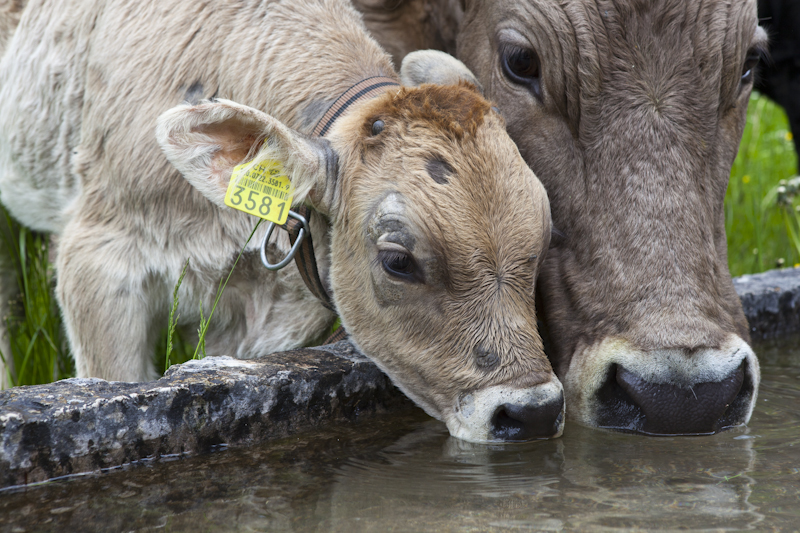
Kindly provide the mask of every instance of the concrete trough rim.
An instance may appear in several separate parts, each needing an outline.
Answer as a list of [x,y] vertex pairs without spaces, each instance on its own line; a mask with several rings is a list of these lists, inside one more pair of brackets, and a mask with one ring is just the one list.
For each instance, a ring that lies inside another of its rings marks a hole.
[[251,360],[239,360],[225,356],[211,357],[174,366],[159,380],[142,383],[109,382],[104,380],[73,378],[46,385],[14,388],[0,393],[0,488],[39,482],[60,477],[110,469],[129,463],[207,452],[215,448],[230,446],[246,446],[286,437],[332,423],[349,423],[403,409],[413,409],[413,405],[372,362],[357,353],[349,343],[344,341],[333,345],[283,352]]

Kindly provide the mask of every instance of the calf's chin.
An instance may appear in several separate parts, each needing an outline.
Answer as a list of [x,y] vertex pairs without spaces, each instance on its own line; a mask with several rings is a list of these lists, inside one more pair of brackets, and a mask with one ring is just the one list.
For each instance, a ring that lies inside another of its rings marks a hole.
[[[370,357],[384,373],[392,379],[393,383],[429,415],[444,422],[451,436],[473,443],[487,443],[520,442],[556,438],[563,434],[566,413],[564,388],[553,372],[543,376],[535,375],[524,379],[489,386],[461,389],[438,382],[435,387],[419,373],[419,369],[400,368],[387,362],[380,350],[369,350]],[[520,383],[519,381],[533,381],[537,383]]]

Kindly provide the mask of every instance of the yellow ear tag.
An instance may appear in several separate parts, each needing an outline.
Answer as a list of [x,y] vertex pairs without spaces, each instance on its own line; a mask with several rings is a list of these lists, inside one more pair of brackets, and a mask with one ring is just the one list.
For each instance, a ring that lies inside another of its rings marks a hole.
[[294,192],[291,182],[282,172],[280,162],[272,160],[267,160],[253,166],[249,171],[245,172],[245,168],[249,163],[236,166],[233,170],[230,182],[224,200],[226,205],[233,208],[262,218],[280,225],[286,223]]

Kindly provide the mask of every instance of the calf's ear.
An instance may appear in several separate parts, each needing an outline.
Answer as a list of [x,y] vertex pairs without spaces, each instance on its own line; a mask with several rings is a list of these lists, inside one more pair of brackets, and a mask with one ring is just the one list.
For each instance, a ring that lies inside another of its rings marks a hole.
[[260,161],[268,159],[279,161],[294,187],[293,204],[307,203],[324,214],[329,214],[330,205],[337,165],[335,153],[326,139],[308,137],[288,127],[273,117],[256,109],[225,100],[217,100],[197,105],[179,105],[163,113],[157,121],[156,135],[163,152],[176,169],[182,173],[186,180],[210,200],[220,206],[224,206],[224,198],[235,166],[254,159]]
[[408,53],[403,59],[400,72],[402,84],[406,86],[416,86],[426,83],[442,85],[452,85],[464,81],[471,83],[483,94],[483,89],[476,77],[463,63],[452,56],[443,52],[434,50],[422,50]]

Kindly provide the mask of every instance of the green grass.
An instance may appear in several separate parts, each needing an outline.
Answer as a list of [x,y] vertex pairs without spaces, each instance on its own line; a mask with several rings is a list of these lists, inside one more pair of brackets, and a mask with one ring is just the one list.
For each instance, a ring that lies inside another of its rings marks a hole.
[[35,233],[16,224],[3,209],[0,215],[3,261],[8,261],[14,266],[15,274],[14,281],[20,296],[10,302],[9,315],[2,318],[9,334],[10,353],[0,353],[5,364],[8,374],[8,383],[15,385],[29,385],[45,383],[75,375],[73,361],[69,356],[64,332],[53,290],[53,270],[49,260],[49,240],[47,235]]
[[[206,357],[205,339],[212,318],[224,290],[234,270],[247,246],[263,220],[259,219],[239,253],[226,278],[220,281],[211,310],[207,319],[204,315],[203,304],[199,304],[200,323],[197,330],[198,336],[198,341],[194,351],[190,352],[189,344],[182,340],[176,327],[178,319],[176,314],[179,303],[178,292],[189,264],[189,259],[185,262],[182,272],[173,290],[173,301],[170,311],[168,323],[166,330],[166,340],[158,345],[165,344],[163,367],[165,371],[173,364],[178,364],[193,359],[200,359]],[[155,367],[161,369],[161,364]],[[157,354],[162,352],[157,350]]]
[[778,204],[776,190],[781,181],[797,175],[797,161],[787,119],[782,109],[766,98],[755,94],[751,98],[748,110],[748,118],[739,152],[733,166],[725,202],[726,225],[729,267],[733,276],[765,271],[780,266],[790,266],[800,263],[800,247],[793,244],[787,222],[796,223],[794,210]]
[[[726,225],[730,271],[734,276],[767,270],[782,264],[788,266],[800,263],[800,180],[790,180],[797,172],[797,163],[786,118],[782,110],[764,97],[753,94],[748,111],[748,120],[738,155],[734,164],[725,202]],[[2,318],[7,326],[11,340],[11,354],[2,354],[6,358],[12,357],[16,371],[9,382],[18,385],[45,383],[74,375],[73,363],[66,346],[65,335],[53,293],[53,269],[49,262],[49,241],[47,236],[32,232],[14,223],[0,207],[0,232],[3,242],[0,251],[16,268],[16,282],[23,295],[11,302],[11,315]],[[165,324],[155,354],[156,368],[163,368],[197,357],[203,352],[202,341],[214,310],[203,320],[198,332],[200,343],[196,346],[181,338],[180,331],[174,327],[176,302],[169,323]],[[216,301],[224,285],[221,280]]]

